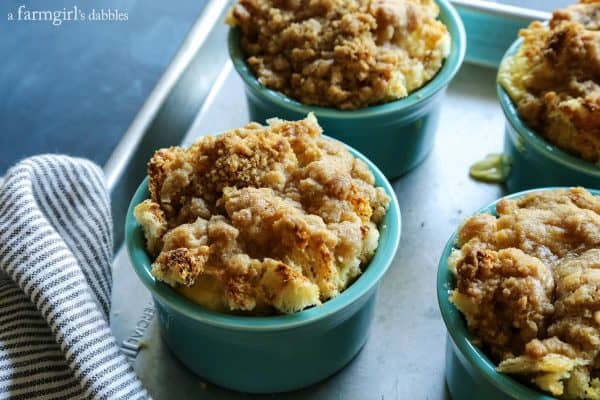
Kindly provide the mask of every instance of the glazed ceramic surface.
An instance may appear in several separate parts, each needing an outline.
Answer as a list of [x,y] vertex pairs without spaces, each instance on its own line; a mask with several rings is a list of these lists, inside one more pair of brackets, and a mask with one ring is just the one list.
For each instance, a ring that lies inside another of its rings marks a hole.
[[179,360],[198,375],[220,386],[239,391],[258,393],[272,393],[294,390],[316,383],[339,370],[355,356],[365,343],[372,318],[378,284],[394,258],[399,242],[401,227],[399,206],[394,191],[382,173],[362,155],[349,147],[354,156],[366,162],[375,176],[377,185],[382,186],[391,198],[389,210],[380,225],[379,246],[374,257],[361,276],[339,295],[320,306],[293,314],[265,317],[239,316],[213,312],[189,301],[165,284],[156,280],[151,273],[151,260],[145,250],[143,232],[133,216],[133,208],[149,196],[147,180],[142,183],[131,201],[126,221],[126,242],[131,262],[138,276],[152,294],[159,317],[161,333],[166,343]]
[[[465,57],[465,62],[497,69],[506,51],[518,35],[520,29],[525,28],[534,20],[547,20],[551,14],[536,10],[530,2],[521,1],[521,5],[528,8],[517,7],[506,5],[506,1],[500,2],[487,2],[467,0],[453,0],[453,4],[462,19],[467,34],[467,49]],[[546,5],[551,3],[546,0]]]
[[327,134],[359,150],[379,167],[388,178],[398,177],[416,166],[427,156],[433,145],[438,126],[441,101],[448,85],[459,69],[464,58],[466,46],[466,39],[463,24],[455,9],[448,0],[437,0],[440,7],[440,20],[447,26],[451,36],[451,51],[437,75],[428,83],[405,98],[380,105],[354,110],[344,110],[304,105],[260,84],[247,65],[239,45],[240,30],[232,29],[229,33],[229,52],[235,68],[245,83],[248,108],[252,120],[263,123],[269,118],[276,117],[291,120],[303,119],[309,111],[315,113],[321,126]]
[[[478,348],[471,343],[471,337],[467,329],[463,316],[449,300],[449,291],[455,287],[455,279],[448,267],[448,258],[456,244],[456,231],[450,238],[445,247],[439,262],[437,278],[437,296],[440,310],[448,331],[446,350],[446,381],[453,400],[466,400],[475,399],[498,400],[512,399],[527,400],[549,400],[553,398],[518,382],[508,375],[495,372],[496,365]],[[481,209],[478,213],[486,212],[496,215],[495,207],[499,200]],[[552,188],[544,188],[525,191],[513,194],[506,198],[518,198],[529,193]],[[590,190],[595,195],[600,196],[600,190]]]
[[[511,169],[505,183],[510,193],[536,187],[559,186],[581,186],[591,188],[600,188],[600,166],[585,161],[561,150],[545,140],[527,126],[520,118],[515,105],[505,90],[498,83],[497,88],[498,98],[506,118],[504,152],[510,157]],[[520,38],[508,50],[505,57],[512,56],[518,49],[522,41]]]

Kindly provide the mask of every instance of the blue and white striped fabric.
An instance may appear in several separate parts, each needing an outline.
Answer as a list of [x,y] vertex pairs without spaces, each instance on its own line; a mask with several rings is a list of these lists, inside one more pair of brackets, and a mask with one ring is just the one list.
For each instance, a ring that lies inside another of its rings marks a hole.
[[10,169],[0,185],[0,399],[139,399],[149,397],[119,349],[108,325],[111,292],[112,230],[109,202],[100,168],[87,161],[63,156],[46,155],[27,159]]

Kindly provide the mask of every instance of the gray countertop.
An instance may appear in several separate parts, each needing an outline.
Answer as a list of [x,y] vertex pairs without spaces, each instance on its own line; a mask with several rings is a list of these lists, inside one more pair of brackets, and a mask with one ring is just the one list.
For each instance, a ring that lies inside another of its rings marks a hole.
[[[323,382],[303,390],[283,395],[255,396],[231,392],[206,383],[188,371],[173,357],[160,339],[157,323],[153,320],[143,334],[145,343],[136,360],[136,371],[155,398],[235,399],[262,398],[305,399],[443,399],[447,397],[444,380],[444,348],[446,337],[445,328],[438,309],[435,293],[435,277],[440,254],[450,234],[465,217],[502,195],[502,187],[476,182],[468,177],[468,167],[489,152],[502,152],[504,118],[495,96],[495,71],[465,64],[449,89],[444,104],[436,143],[433,151],[423,164],[403,177],[393,182],[400,204],[403,222],[403,228],[400,247],[391,267],[381,283],[375,317],[368,342],[356,358],[340,372]],[[241,81],[228,63],[207,101],[184,141],[188,143],[201,135],[212,134],[245,124],[248,119]],[[139,318],[149,301],[149,295],[136,278],[128,262],[125,252],[121,251],[115,263],[112,326],[118,340],[122,341],[135,330],[136,322],[141,329],[136,335],[141,335],[150,317]]]
[[[207,4],[207,0],[150,1],[136,0],[27,0],[27,1],[0,1],[0,52],[3,56],[0,74],[0,175],[20,158],[46,152],[56,152],[88,158],[101,165],[105,163],[127,128],[167,66],[193,24]],[[55,26],[51,21],[18,21],[18,9],[59,11],[72,10],[74,6],[86,13],[96,10],[117,10],[128,15],[127,21],[64,21]],[[8,13],[13,14],[13,20],[8,19]]]

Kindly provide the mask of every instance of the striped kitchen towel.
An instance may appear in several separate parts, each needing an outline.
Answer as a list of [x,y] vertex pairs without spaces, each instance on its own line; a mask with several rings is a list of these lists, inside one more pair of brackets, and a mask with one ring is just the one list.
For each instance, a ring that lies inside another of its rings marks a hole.
[[26,159],[10,169],[0,185],[0,399],[142,399],[148,396],[111,334],[108,323],[111,291],[112,229],[109,201],[100,169],[89,161],[64,156],[44,155]]

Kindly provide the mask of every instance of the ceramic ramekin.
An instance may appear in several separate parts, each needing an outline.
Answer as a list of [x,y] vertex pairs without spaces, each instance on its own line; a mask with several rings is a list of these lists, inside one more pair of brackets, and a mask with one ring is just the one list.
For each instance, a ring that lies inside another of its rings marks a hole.
[[[528,127],[520,118],[515,104],[502,86],[497,84],[498,98],[506,118],[504,146],[504,153],[509,156],[511,166],[510,171],[506,179],[506,185],[510,193],[536,187],[559,186],[580,186],[594,188],[600,188],[600,167],[565,152],[550,143]],[[504,58],[514,55],[522,43],[522,39],[518,39],[507,51]]]
[[133,215],[133,207],[149,197],[147,179],[141,184],[130,203],[125,226],[127,248],[134,270],[152,295],[158,315],[162,335],[168,346],[179,360],[198,375],[217,385],[239,391],[257,393],[271,393],[295,390],[315,383],[333,374],[347,364],[358,352],[366,342],[368,330],[372,320],[376,294],[379,282],[391,264],[399,243],[401,228],[400,210],[394,191],[380,170],[354,149],[348,148],[354,156],[366,162],[375,177],[377,185],[383,187],[391,199],[389,210],[380,225],[380,239],[376,254],[362,275],[341,294],[319,306],[293,314],[267,317],[237,316],[210,311],[184,298],[167,285],[156,280],[151,273],[151,260],[144,247],[144,235]]
[[[508,375],[496,372],[496,365],[478,348],[471,343],[471,337],[467,329],[463,316],[449,300],[449,290],[455,287],[455,279],[448,266],[448,259],[452,250],[456,245],[457,232],[454,232],[447,243],[441,256],[438,268],[437,279],[437,297],[440,310],[448,332],[446,347],[446,381],[453,400],[466,400],[475,399],[498,400],[514,399],[525,400],[551,400],[555,398],[522,384]],[[555,187],[529,190],[510,195],[505,198],[518,198],[528,193],[544,190],[558,189]],[[496,206],[498,200],[478,211],[478,213],[487,212],[496,215]],[[587,189],[594,195],[600,195],[600,191]]]
[[228,39],[229,53],[234,66],[245,83],[247,100],[250,116],[253,121],[264,123],[267,118],[278,117],[290,120],[297,120],[303,118],[311,111],[315,114],[324,130],[329,135],[359,150],[379,167],[388,178],[395,178],[405,173],[423,161],[432,148],[439,121],[441,101],[449,84],[462,64],[466,48],[466,38],[463,24],[457,12],[448,0],[436,0],[440,7],[440,19],[448,28],[451,38],[451,51],[437,75],[428,83],[405,98],[379,105],[356,110],[344,110],[304,105],[260,84],[247,65],[239,44],[239,29],[230,30]]

